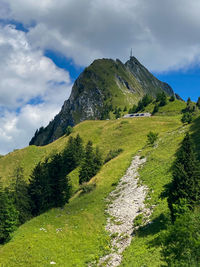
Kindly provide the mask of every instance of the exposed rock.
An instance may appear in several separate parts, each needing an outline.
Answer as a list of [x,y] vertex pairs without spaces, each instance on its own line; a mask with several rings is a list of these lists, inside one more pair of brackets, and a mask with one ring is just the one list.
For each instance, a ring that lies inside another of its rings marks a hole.
[[146,159],[145,158],[141,159],[139,156],[133,158],[131,165],[128,169],[126,173],[121,179],[115,190],[111,192],[107,199],[108,203],[107,212],[109,215],[107,222],[106,229],[109,233],[112,239],[111,249],[111,253],[107,255],[100,259],[98,266],[116,267],[120,265],[122,258],[122,253],[126,247],[130,245],[133,236],[134,230],[134,226],[133,222],[137,215],[142,214],[148,223],[148,219],[151,214],[151,210],[146,208],[144,204],[145,197],[148,190],[146,186],[142,185],[138,185],[138,169],[141,165],[145,163]]
[[152,75],[136,58],[132,56],[125,64],[125,65],[130,72],[134,75],[137,80],[142,86],[145,92],[145,93],[150,94],[154,96],[162,90],[165,91],[166,94],[170,95],[174,95],[174,93],[171,87],[166,83],[162,82]]
[[82,72],[74,84],[69,99],[65,101],[60,112],[49,124],[46,128],[41,127],[40,129],[36,131],[35,136],[30,140],[30,145],[39,145],[37,146],[45,145],[52,142],[65,134],[67,126],[73,126],[85,120],[107,119],[111,107],[114,107],[120,103],[121,106],[129,106],[136,103],[147,93],[153,96],[164,90],[169,95],[174,94],[170,86],[158,80],[143,66],[139,62],[136,58],[131,57],[131,59],[124,64],[119,60],[106,59],[96,60]]

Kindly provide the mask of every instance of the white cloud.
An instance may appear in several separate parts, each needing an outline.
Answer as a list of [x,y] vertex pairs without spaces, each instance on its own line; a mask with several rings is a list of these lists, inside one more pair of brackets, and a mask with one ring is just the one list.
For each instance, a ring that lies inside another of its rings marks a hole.
[[123,60],[127,59],[131,46],[133,49],[134,55],[153,71],[163,71],[185,67],[199,60],[200,50],[200,37],[199,33],[200,23],[200,4],[198,0],[168,0],[164,1],[156,0],[115,0],[111,1],[105,0],[59,0],[59,5],[56,1],[50,0],[43,0],[39,1],[29,0],[6,0],[10,7],[10,12],[7,12],[11,17],[28,24],[35,20],[35,27],[31,28],[28,37],[32,45],[38,48],[44,49],[48,48],[58,50],[67,56],[72,57],[77,64],[83,65],[87,65],[94,59],[100,57],[118,57]]
[[[85,66],[91,63],[95,58],[104,57],[119,58],[124,61],[128,58],[131,47],[135,56],[146,66],[151,70],[159,72],[187,68],[193,64],[200,64],[200,37],[199,33],[200,23],[200,0],[168,0],[164,1],[156,0],[64,0],[57,1],[53,0],[0,0],[0,18],[19,21],[29,28],[29,33],[20,32],[8,26],[0,28],[0,113],[0,148],[5,143],[7,147],[20,147],[27,143],[36,128],[50,120],[60,108],[64,101],[69,95],[70,82],[68,72],[57,68],[48,58],[43,56],[44,50],[49,49],[56,50],[73,59],[76,64]],[[38,97],[42,99],[42,103],[35,106],[30,105],[30,100]],[[21,108],[19,113],[14,112],[17,108]],[[22,136],[26,142],[22,143]]]
[[65,71],[56,67],[50,59],[43,56],[42,51],[33,49],[29,42],[27,41],[25,33],[8,25],[4,27],[0,27],[0,70],[0,112],[0,154],[4,154],[13,149],[14,148],[20,148],[27,145],[37,128],[48,123],[58,112],[65,99],[69,97],[71,89],[69,74]]

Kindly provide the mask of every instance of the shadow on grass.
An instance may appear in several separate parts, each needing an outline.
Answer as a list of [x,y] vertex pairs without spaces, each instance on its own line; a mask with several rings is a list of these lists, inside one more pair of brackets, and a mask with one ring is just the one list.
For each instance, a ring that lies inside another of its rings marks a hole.
[[[158,236],[158,235],[161,231],[166,230],[169,224],[170,224],[170,220],[169,216],[166,215],[162,213],[160,215],[151,221],[151,222],[144,226],[139,227],[139,229],[133,232],[132,235],[136,235],[138,237],[145,238],[143,237],[150,236],[154,236],[152,235]],[[154,246],[159,246],[160,244],[156,238],[155,238],[153,242],[151,241],[149,245]]]

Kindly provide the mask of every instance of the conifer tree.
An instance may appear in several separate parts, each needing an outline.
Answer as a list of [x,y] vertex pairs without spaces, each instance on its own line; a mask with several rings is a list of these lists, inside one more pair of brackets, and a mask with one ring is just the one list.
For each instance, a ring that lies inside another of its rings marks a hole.
[[12,184],[11,183],[11,188],[14,204],[16,208],[19,213],[19,223],[22,224],[29,219],[30,219],[31,216],[30,199],[28,192],[28,186],[24,179],[23,168],[21,167],[19,167],[14,170],[14,172],[13,176],[14,180]]
[[167,103],[167,97],[165,93],[163,91],[160,96],[160,101],[159,106],[165,106]]
[[86,146],[85,153],[85,157],[83,162],[82,163],[79,176],[79,181],[81,185],[84,182],[88,182],[92,177],[96,175],[96,174],[100,169],[103,163],[101,154],[99,149],[100,148],[96,147],[95,153],[93,149],[92,143],[93,142],[89,141]]
[[49,180],[48,169],[48,159],[47,159],[43,162],[39,162],[34,169],[31,175],[31,177],[28,190],[31,200],[31,210],[33,215],[37,215],[42,212],[47,210],[47,209],[51,207],[51,185]]
[[10,239],[11,234],[16,228],[18,224],[18,213],[14,205],[13,200],[10,196],[8,190],[3,189],[2,183],[0,177],[0,244],[2,244],[6,242]]
[[200,107],[200,98],[199,96],[196,104],[199,109]]
[[159,107],[158,104],[155,104],[154,108],[152,113],[153,115],[159,111]]
[[96,147],[96,149],[94,157],[94,164],[93,162],[94,168],[94,175],[100,170],[103,164],[102,156],[100,151],[98,147]]
[[90,179],[94,174],[94,155],[92,143],[93,142],[89,141],[88,142],[85,149],[85,158],[82,164],[79,177],[80,184],[81,184],[90,180]]
[[75,159],[75,164],[77,168],[78,164],[79,166],[82,160],[83,160],[84,154],[83,140],[81,138],[79,134],[78,134],[75,139],[74,141],[75,143],[75,149],[74,153]]
[[169,192],[168,199],[168,203],[171,213],[172,221],[175,221],[177,214],[176,215],[177,209],[180,210],[182,209],[179,206],[183,203],[187,204],[191,208],[198,204],[200,200],[200,173],[199,162],[197,161],[190,135],[187,133],[182,143],[180,150],[178,151],[176,159],[173,168],[173,178]]

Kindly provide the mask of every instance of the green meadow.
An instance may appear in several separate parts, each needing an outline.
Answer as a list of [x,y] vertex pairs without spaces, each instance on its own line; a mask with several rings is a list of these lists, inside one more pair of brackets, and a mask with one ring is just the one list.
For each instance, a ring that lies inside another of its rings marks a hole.
[[[149,193],[145,204],[154,209],[151,218],[152,222],[135,233],[130,247],[126,249],[121,266],[160,266],[162,262],[160,255],[159,235],[165,227],[165,224],[169,218],[166,200],[159,197],[165,186],[171,179],[171,172],[170,168],[177,150],[188,126],[183,126],[180,121],[181,115],[169,116],[161,116],[157,115],[149,118],[136,118],[100,121],[86,121],[77,125],[71,135],[75,136],[79,133],[85,144],[90,140],[100,148],[104,158],[111,149],[123,148],[123,152],[117,157],[106,163],[101,170],[89,183],[95,183],[96,187],[89,193],[81,194],[78,183],[78,170],[73,171],[70,175],[71,182],[75,193],[63,209],[53,209],[27,222],[15,231],[10,242],[0,247],[0,267],[25,266],[50,266],[51,261],[56,262],[56,266],[66,267],[75,266],[87,266],[89,262],[96,261],[100,257],[108,253],[110,249],[110,235],[105,231],[106,215],[105,210],[106,206],[105,199],[114,188],[130,164],[132,157],[137,154],[147,157],[147,162],[140,171],[141,181],[149,187]],[[24,168],[25,176],[27,180],[36,163],[52,153],[63,151],[69,137],[64,136],[53,143],[43,147],[31,146],[8,154],[0,159],[0,173],[6,186],[12,178],[13,170],[19,165]],[[147,135],[149,131],[158,132],[159,138],[155,147],[147,146]]]

